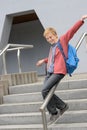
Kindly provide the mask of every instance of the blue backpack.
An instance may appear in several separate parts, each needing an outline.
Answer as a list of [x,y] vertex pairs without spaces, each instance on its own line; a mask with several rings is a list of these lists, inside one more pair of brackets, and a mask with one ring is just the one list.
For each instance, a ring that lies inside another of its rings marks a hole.
[[71,77],[72,72],[73,73],[74,72],[78,65],[79,59],[77,56],[77,53],[75,48],[69,44],[68,45],[68,58],[66,58],[66,57],[63,50],[62,46],[58,40],[58,47],[60,50],[64,58],[66,64],[67,72]]

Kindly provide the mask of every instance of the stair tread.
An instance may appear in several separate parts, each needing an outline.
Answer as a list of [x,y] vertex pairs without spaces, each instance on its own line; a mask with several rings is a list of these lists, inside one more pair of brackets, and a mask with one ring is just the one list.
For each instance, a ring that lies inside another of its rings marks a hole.
[[24,103],[6,103],[8,104],[4,103],[6,104],[1,104],[0,107],[7,106],[14,106],[19,105],[17,106],[24,105],[29,105],[38,104],[36,105],[44,103],[42,102],[24,102],[26,103],[22,102]]
[[[29,105],[38,104],[36,105],[44,103],[41,101],[38,102],[27,102],[23,103],[25,102],[21,103],[22,102],[18,103],[20,102],[16,103],[9,103],[5,104],[7,103],[1,104],[0,103],[0,107],[9,106],[14,106],[19,105],[17,106],[24,105]],[[77,102],[81,102],[79,103],[83,102],[87,102],[87,99],[73,99],[69,100],[64,100],[65,102],[69,103],[72,102],[70,103]]]
[[12,94],[2,96],[4,97],[8,97],[15,96],[19,95],[17,96],[29,95],[36,94],[37,95],[42,93],[40,92],[35,92],[33,93],[28,93],[16,94]]
[[[25,124],[21,125],[23,124],[19,125],[0,125],[0,128],[3,128],[1,129],[6,128],[42,128],[43,127],[42,124],[28,124],[30,125]],[[51,128],[55,128],[53,127],[57,128],[55,127],[59,128],[62,127],[60,128],[64,127],[62,128],[67,127],[67,128],[72,127],[82,127],[80,128],[85,127],[87,127],[87,123],[75,123],[67,124],[69,123],[65,124],[60,124],[56,125],[58,124],[54,124],[48,127]]]
[[6,116],[10,117],[15,116],[15,117],[22,116],[34,116],[41,115],[41,112],[32,112],[28,113],[13,113],[5,114],[1,114],[0,117],[8,117]]
[[10,87],[14,87],[12,88],[17,87],[21,87],[28,86],[28,87],[32,86],[33,87],[34,86],[35,88],[35,85],[42,85],[44,83],[42,82],[35,82],[35,83],[23,84],[19,85],[9,86]]
[[60,127],[62,128],[63,127],[87,127],[87,123],[68,123],[70,124],[67,123],[65,124],[60,124],[56,125],[58,124],[54,124],[50,127],[58,127],[56,128]]
[[0,125],[0,128],[42,128],[42,124],[33,124],[35,125],[31,124],[27,125],[28,124],[24,125]]
[[[77,88],[79,89],[75,89],[63,90],[57,90],[56,92],[60,93],[64,93],[67,92],[65,93],[69,92],[73,92],[71,91],[76,92],[78,92],[78,90],[81,91],[87,91],[87,88]],[[28,93],[16,94],[4,95],[3,97],[13,96],[17,96],[18,94],[18,96],[29,95],[36,94],[37,95],[42,93],[40,92],[36,92],[32,93]]]
[[[40,116],[41,114],[41,112],[32,112],[28,113],[13,113],[5,114],[1,114],[0,117],[4,117],[9,116],[9,117],[14,116],[18,117],[19,116],[38,116],[36,115]],[[73,111],[66,111],[65,115],[66,114],[82,114],[83,112],[83,114],[86,113],[87,113],[87,110],[77,110]],[[47,111],[47,113],[48,113],[48,112]]]

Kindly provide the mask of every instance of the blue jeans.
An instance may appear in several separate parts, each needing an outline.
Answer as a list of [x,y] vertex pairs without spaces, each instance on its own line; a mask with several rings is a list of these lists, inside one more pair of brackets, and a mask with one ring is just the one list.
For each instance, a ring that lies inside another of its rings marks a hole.
[[[52,87],[60,82],[60,80],[65,76],[63,74],[59,74],[47,73],[47,75],[45,79],[44,84],[42,91],[43,100],[44,99],[45,99]],[[50,114],[52,114],[52,115],[57,113],[57,109],[63,109],[65,107],[65,103],[57,96],[54,94],[53,95],[49,102],[47,106],[47,108]]]

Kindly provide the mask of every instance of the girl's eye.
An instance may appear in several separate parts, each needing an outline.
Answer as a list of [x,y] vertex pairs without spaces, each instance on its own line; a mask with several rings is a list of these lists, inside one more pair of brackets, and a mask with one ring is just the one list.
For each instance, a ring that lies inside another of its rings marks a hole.
[[47,38],[49,39],[53,38],[51,37]]

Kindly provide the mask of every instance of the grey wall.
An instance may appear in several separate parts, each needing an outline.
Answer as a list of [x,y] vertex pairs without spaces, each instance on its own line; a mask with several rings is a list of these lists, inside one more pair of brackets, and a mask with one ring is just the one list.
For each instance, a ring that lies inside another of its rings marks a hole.
[[[6,15],[10,15],[12,16],[18,13],[25,12],[34,9],[40,20],[43,27],[44,28],[51,26],[55,28],[56,28],[57,31],[59,36],[67,31],[71,26],[72,25],[84,14],[87,14],[87,1],[85,0],[81,1],[77,0],[36,0],[38,1],[32,0],[26,0],[26,3],[25,0],[20,1],[12,0],[5,1],[1,0],[0,3],[0,45],[4,45],[8,43],[8,34],[10,30],[10,25],[8,24],[12,22],[10,21],[5,24],[6,16]],[[34,58],[34,63],[36,62],[36,58],[38,59],[44,56],[47,54],[47,50],[45,48],[45,44],[47,49],[48,48],[48,44],[46,44],[44,40],[41,35],[42,35],[39,31],[38,33],[37,39],[36,36],[30,40],[30,38],[28,42],[26,39],[28,39],[28,36],[24,35],[23,34],[23,30],[22,33],[20,31],[21,36],[23,36],[24,39],[23,40],[20,36],[17,40],[17,34],[14,35],[14,38],[11,33],[11,39],[9,40],[13,40],[12,39],[17,42],[18,39],[18,42],[25,42],[30,44],[30,42],[29,41],[32,41],[33,45],[34,43],[35,45],[36,50],[33,51],[36,52],[40,51],[37,56],[35,55],[31,52],[33,50],[25,51],[28,53]],[[80,73],[87,72],[87,66],[86,68],[87,62],[87,61],[85,57],[87,57],[87,53],[85,45],[85,39],[78,52],[78,53],[80,60],[79,67],[76,72],[76,73]],[[86,19],[85,23],[76,34],[72,40],[71,41],[72,44],[75,45],[79,39],[83,32],[87,32],[87,21]],[[12,27],[14,33],[19,31],[18,28],[23,28],[23,29],[29,26],[28,23],[27,24],[18,26],[19,27]],[[29,63],[29,67],[26,63],[25,66],[27,67],[23,67],[23,70],[26,71],[25,68],[27,69],[30,68],[32,69],[32,65],[33,65],[33,69],[35,67],[34,64],[30,64]],[[39,50],[39,45],[37,47],[36,45],[40,43],[39,42],[39,40],[41,36],[41,46],[43,51],[42,53],[41,48]],[[9,65],[8,67],[12,73],[12,71],[17,71],[17,67],[16,66],[16,70],[14,70],[14,66],[12,69]],[[40,72],[38,73],[42,73],[43,69],[40,68],[38,71]],[[37,35],[36,30],[39,28],[35,28],[34,33],[36,33]],[[28,27],[25,31],[29,33]],[[4,31],[5,29],[7,33],[3,33]],[[41,33],[43,31],[42,27],[41,29]],[[29,55],[27,58],[27,59],[29,58],[30,59]],[[36,41],[34,41],[34,40],[36,37]],[[42,45],[43,44],[44,44],[43,48]],[[23,63],[23,59],[21,59],[22,61]],[[40,25],[39,27],[41,27]],[[26,55],[25,53],[24,55]],[[9,60],[8,62],[10,62]],[[15,62],[17,62],[16,60]]]
[[[43,30],[44,30],[39,20],[35,20],[37,21],[34,21],[13,25],[10,33],[11,34],[10,36],[9,43],[21,44],[25,44],[30,45],[30,44],[34,45],[34,48],[30,49],[21,50],[21,62],[22,70],[23,72],[28,71],[32,71],[36,70],[40,74],[44,73],[43,68],[44,70],[44,64],[42,67],[38,68],[36,67],[36,63],[38,60],[43,58],[47,56],[48,55],[49,45],[45,40],[43,36]],[[18,72],[18,67],[17,58],[16,53],[17,55],[17,51],[13,51],[15,52],[11,52],[7,53],[6,60],[7,58],[7,69],[9,73],[16,72]]]

